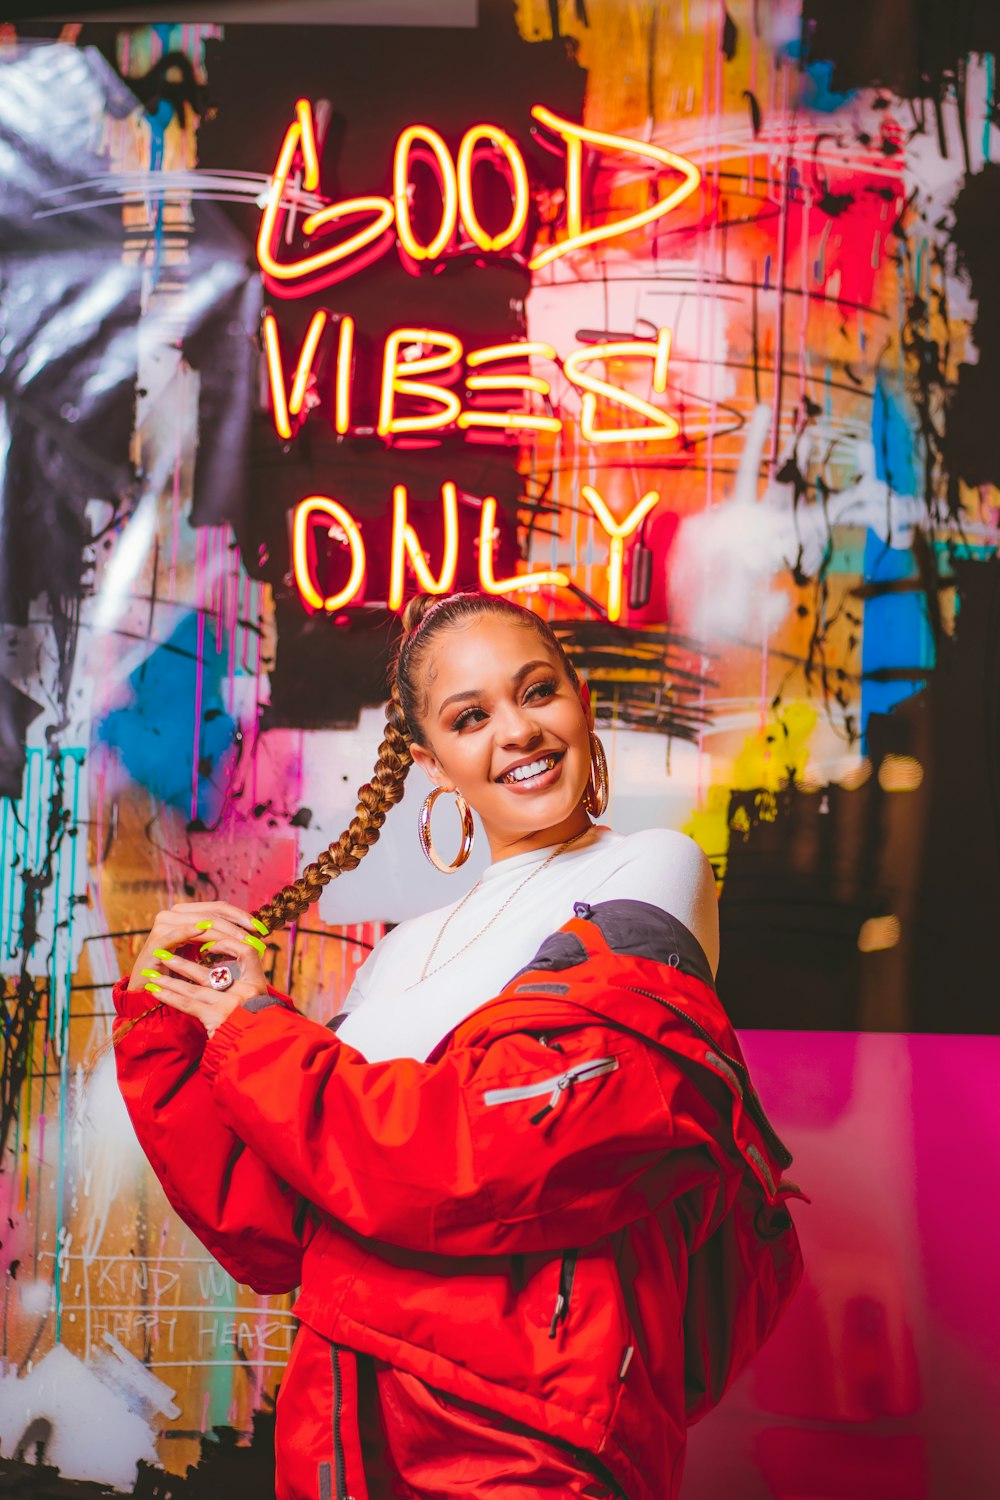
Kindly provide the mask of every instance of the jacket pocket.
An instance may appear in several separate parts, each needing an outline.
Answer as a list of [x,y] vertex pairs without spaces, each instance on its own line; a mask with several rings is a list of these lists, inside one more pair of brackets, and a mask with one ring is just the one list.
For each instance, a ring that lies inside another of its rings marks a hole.
[[547,1096],[547,1102],[536,1112],[530,1116],[531,1123],[535,1125],[556,1108],[575,1084],[587,1081],[617,1070],[619,1066],[618,1057],[606,1057],[581,1062],[561,1072],[527,1084],[486,1090],[483,1096],[483,1103],[489,1107],[507,1103],[530,1100]]

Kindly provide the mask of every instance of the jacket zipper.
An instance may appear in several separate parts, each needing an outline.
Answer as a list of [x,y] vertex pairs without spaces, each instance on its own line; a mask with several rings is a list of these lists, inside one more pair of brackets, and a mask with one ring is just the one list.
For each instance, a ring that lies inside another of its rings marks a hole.
[[533,1124],[539,1123],[544,1116],[553,1110],[575,1081],[584,1081],[617,1070],[619,1066],[617,1057],[595,1059],[530,1084],[487,1090],[483,1096],[483,1103],[488,1106],[539,1097],[548,1094],[549,1098],[543,1108],[530,1117]]
[[345,1460],[341,1433],[342,1387],[338,1348],[336,1344],[331,1344],[331,1352],[334,1398],[333,1431],[335,1493],[334,1500],[352,1500],[351,1496],[346,1493],[346,1483]]
[[776,1158],[783,1168],[791,1164],[794,1157],[778,1136],[766,1116],[756,1091],[751,1085],[744,1065],[721,1050],[711,1033],[685,1011],[657,994],[635,986],[623,986],[627,989],[653,999],[679,1017],[695,1030],[729,1066],[735,1075],[741,1098],[760,1129],[767,1139]]

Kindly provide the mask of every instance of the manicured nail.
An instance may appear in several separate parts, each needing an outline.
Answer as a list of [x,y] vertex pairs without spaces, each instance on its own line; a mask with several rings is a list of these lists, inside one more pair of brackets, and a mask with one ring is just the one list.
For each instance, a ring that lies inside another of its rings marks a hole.
[[156,980],[162,979],[164,976],[159,971],[143,969],[145,970],[140,971],[142,976]]
[[173,960],[174,955],[166,950],[158,949],[154,951],[154,957],[162,961],[169,962]]
[[216,945],[210,942],[201,945],[199,949],[199,953],[204,953],[215,949]]
[[266,951],[265,946],[261,939],[251,935],[243,937],[242,942],[255,948],[262,957]]
[[205,920],[197,923],[196,928],[200,930],[210,929],[215,924],[210,920]]
[[254,925],[261,934],[265,937],[269,935],[269,929],[266,924],[256,917],[252,917],[251,919]]
[[145,987],[147,991],[157,994],[161,992],[162,987],[148,982]]

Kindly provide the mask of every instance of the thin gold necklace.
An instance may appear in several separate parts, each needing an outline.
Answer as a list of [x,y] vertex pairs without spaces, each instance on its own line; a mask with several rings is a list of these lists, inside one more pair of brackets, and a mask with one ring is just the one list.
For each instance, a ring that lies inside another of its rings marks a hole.
[[517,894],[533,877],[541,872],[550,862],[595,825],[591,824],[559,845],[540,865],[535,866],[510,894],[484,927],[451,956],[428,973],[428,967],[448,925],[478,888],[484,877],[480,877],[445,920],[427,957],[419,980],[406,988],[411,989],[428,977],[437,972],[459,956],[489,929]]

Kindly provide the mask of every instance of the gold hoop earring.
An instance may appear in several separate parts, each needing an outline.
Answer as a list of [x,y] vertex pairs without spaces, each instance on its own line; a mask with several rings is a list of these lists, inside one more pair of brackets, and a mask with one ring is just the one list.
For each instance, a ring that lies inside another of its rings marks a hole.
[[462,822],[462,845],[454,862],[450,864],[442,862],[433,847],[430,831],[430,817],[435,800],[446,788],[438,786],[433,789],[424,800],[419,813],[418,828],[421,846],[426,857],[439,870],[445,873],[452,873],[465,863],[472,848],[474,833],[474,823],[468,804],[457,788],[453,789],[456,800],[456,806]]
[[599,818],[603,815],[607,807],[609,798],[609,779],[606,755],[601,740],[591,731],[590,736],[591,766],[591,776],[584,794],[583,801],[584,810],[592,817]]

